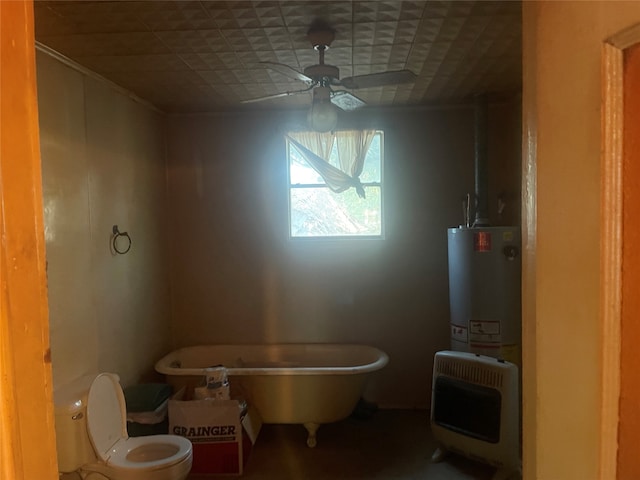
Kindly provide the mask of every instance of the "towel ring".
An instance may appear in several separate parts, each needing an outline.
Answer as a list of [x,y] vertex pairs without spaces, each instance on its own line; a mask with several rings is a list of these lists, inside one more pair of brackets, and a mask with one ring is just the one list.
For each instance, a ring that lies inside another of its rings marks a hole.
[[[117,225],[113,225],[113,231],[112,246],[114,251],[118,254],[122,255],[127,253],[131,248],[132,242],[131,238],[127,232],[120,232]],[[125,237],[128,242],[126,248],[122,250],[117,247],[117,239],[120,237]]]

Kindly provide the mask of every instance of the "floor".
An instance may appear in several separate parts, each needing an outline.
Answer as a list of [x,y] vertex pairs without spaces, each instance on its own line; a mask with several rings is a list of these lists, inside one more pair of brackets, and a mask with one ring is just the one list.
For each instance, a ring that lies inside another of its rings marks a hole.
[[263,425],[245,468],[243,479],[278,480],[372,479],[379,480],[490,480],[495,472],[494,468],[453,455],[436,464],[429,462],[436,445],[428,429],[428,413],[423,410],[379,410],[373,416],[364,420],[352,418],[333,424],[323,425],[318,431],[316,448],[308,448],[306,444],[306,430],[301,425]]

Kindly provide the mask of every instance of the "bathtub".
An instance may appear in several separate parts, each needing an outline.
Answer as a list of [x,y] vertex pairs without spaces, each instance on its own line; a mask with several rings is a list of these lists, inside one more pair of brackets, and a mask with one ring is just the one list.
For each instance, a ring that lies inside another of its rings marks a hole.
[[171,352],[156,363],[155,368],[157,372],[166,375],[167,382],[176,388],[196,386],[202,379],[206,367],[221,365],[227,366],[232,395],[244,398],[259,411],[264,423],[283,424],[303,424],[308,432],[307,445],[313,448],[316,444],[316,431],[321,424],[342,420],[350,415],[362,394],[369,376],[386,365],[389,357],[383,352],[371,346],[336,344],[282,344],[278,345],[215,345],[187,347]]

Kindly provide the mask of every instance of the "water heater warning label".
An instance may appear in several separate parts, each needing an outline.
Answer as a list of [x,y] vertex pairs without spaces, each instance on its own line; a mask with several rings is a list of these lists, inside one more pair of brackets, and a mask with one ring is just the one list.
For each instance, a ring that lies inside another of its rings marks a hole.
[[500,321],[488,321],[470,320],[469,323],[470,332],[474,334],[500,334]]
[[465,343],[469,342],[468,341],[468,331],[467,327],[453,324],[451,324],[451,339]]
[[469,320],[469,338],[471,342],[478,342],[488,344],[500,344],[501,342],[500,321],[473,320]]
[[481,252],[491,252],[491,232],[475,232],[474,235],[474,251]]

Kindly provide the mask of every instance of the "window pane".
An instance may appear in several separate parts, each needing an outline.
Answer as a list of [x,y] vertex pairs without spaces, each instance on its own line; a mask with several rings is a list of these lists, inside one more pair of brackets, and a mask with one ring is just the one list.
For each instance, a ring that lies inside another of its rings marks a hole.
[[324,179],[307,163],[296,148],[292,144],[289,148],[290,166],[289,170],[290,174],[290,182],[292,185],[299,184],[319,184],[324,185],[325,183]]
[[382,235],[381,189],[377,186],[365,187],[366,199],[360,199],[354,189],[337,194],[325,187],[311,188],[291,188],[290,202],[291,214],[291,237],[298,237],[368,235]]
[[378,132],[374,137],[371,143],[365,159],[363,171],[360,177],[361,182],[366,183],[372,182],[375,183],[381,183],[381,160],[382,156],[381,147],[381,136]]

